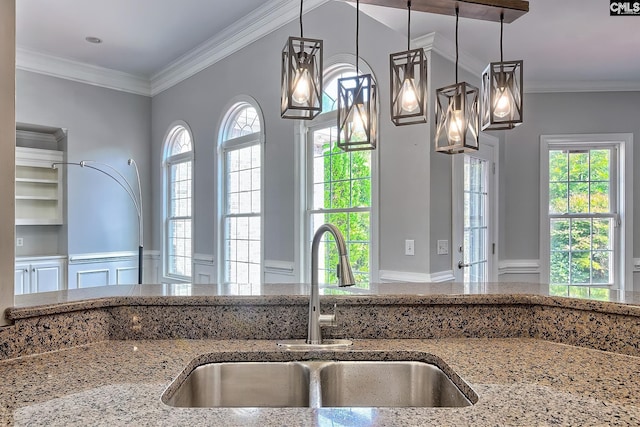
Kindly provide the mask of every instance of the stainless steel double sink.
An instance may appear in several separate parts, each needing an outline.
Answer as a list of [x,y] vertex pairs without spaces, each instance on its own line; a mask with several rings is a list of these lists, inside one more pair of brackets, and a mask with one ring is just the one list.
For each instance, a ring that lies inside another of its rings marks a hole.
[[306,361],[263,362],[228,362],[203,364],[195,368],[183,379],[178,378],[166,391],[163,400],[166,404],[177,407],[386,407],[456,407],[469,406],[478,399],[474,392],[456,375],[456,381],[465,386],[467,395],[436,365],[419,361],[352,361],[310,360]]

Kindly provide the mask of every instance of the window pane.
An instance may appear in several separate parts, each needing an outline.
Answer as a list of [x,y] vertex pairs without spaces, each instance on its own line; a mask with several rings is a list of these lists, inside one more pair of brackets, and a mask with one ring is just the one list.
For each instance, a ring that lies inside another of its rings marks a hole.
[[585,182],[589,180],[589,155],[588,151],[583,152],[569,152],[569,181],[580,181]]
[[612,250],[611,241],[611,237],[613,230],[613,219],[594,219],[592,228],[593,232],[592,239],[593,249],[602,250]]
[[255,133],[260,132],[260,123],[257,112],[252,106],[244,106],[238,110],[230,117],[226,133],[226,140],[227,140]]
[[569,213],[589,213],[589,183],[583,183],[569,182]]
[[590,283],[590,272],[591,266],[589,252],[585,251],[582,252],[574,251],[571,254],[571,268],[570,272],[571,276],[571,284],[586,284]]
[[612,253],[608,251],[595,251],[592,256],[592,260],[593,274],[592,280],[594,284],[608,284],[612,283],[611,277],[612,265]]
[[567,153],[559,150],[552,150],[549,154],[549,181],[552,182],[559,182],[557,181],[566,182],[568,179],[568,158]]
[[610,160],[611,150],[607,149],[600,149],[598,150],[591,150],[590,153],[591,154],[590,161],[590,181],[604,181],[609,182],[610,178]]
[[551,254],[550,283],[553,284],[566,284],[570,283],[569,270],[569,251],[553,251]]
[[551,219],[551,251],[564,251],[568,250],[570,245],[569,236],[570,227],[569,226],[569,220],[565,219]]
[[591,247],[591,220],[571,220],[571,250],[589,250]]
[[609,182],[595,182],[591,184],[591,191],[590,195],[591,211],[593,213],[605,213],[610,212],[610,203],[609,186]]
[[568,183],[550,183],[549,186],[549,213],[568,213]]

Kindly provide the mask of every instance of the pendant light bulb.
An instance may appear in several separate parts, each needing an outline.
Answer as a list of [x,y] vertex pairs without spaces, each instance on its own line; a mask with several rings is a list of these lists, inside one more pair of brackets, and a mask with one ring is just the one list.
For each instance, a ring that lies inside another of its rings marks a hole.
[[494,115],[499,118],[504,118],[511,114],[511,102],[507,94],[507,89],[501,86],[498,90],[498,98],[494,108]]
[[448,131],[447,135],[449,140],[457,143],[461,141],[464,133],[464,115],[462,110],[458,109],[452,111],[452,113],[449,124]]
[[365,135],[365,124],[367,120],[367,114],[363,110],[363,108],[358,108],[358,106],[355,106],[355,110],[352,122],[353,130],[353,134],[360,134]]
[[294,86],[292,92],[292,97],[295,102],[299,104],[308,104],[309,100],[311,96],[311,77],[307,68],[308,67],[301,66],[297,71],[294,80]]
[[416,93],[415,86],[415,82],[413,78],[405,78],[404,82],[401,89],[401,104],[402,110],[408,113],[413,113],[418,109],[419,105],[418,97]]

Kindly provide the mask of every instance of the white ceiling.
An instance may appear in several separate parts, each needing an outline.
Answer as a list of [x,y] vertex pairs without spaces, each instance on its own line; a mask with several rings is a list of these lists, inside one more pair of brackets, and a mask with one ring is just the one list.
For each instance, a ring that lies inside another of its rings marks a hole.
[[[274,13],[275,7],[291,9],[286,19],[296,19],[298,0],[111,0],[102,2],[82,0],[18,0],[17,5],[17,46],[22,49],[124,72],[149,79],[166,69],[178,59],[213,40],[229,28],[248,21],[248,17],[257,22],[260,14]],[[530,0],[530,12],[511,24],[505,24],[504,45],[505,60],[523,59],[525,64],[525,87],[541,90],[567,89],[571,90],[640,89],[640,16],[610,17],[606,0]],[[499,60],[499,23],[460,18],[459,49],[471,54],[482,63]],[[435,32],[451,41],[455,39],[455,17],[413,12],[411,38]],[[362,5],[361,10],[400,33],[406,34],[407,11]],[[87,36],[99,36],[104,42],[98,46],[83,40]],[[327,0],[307,0],[305,10],[322,4]]]
[[[17,46],[31,50],[142,76],[150,76],[181,56],[214,36],[264,3],[264,0],[110,0],[103,1],[78,0],[17,0],[16,4]],[[86,36],[96,36],[103,40],[103,44],[95,45],[85,41]]]

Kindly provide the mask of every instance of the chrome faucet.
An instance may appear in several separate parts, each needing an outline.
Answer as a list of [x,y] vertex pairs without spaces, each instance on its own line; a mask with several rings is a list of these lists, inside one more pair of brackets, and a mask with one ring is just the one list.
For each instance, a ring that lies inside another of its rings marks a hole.
[[325,232],[331,233],[334,237],[339,254],[339,261],[337,272],[340,287],[351,286],[355,284],[355,281],[349,261],[345,241],[343,236],[336,226],[329,224],[324,224],[319,227],[314,236],[312,244],[311,257],[311,267],[312,271],[310,300],[309,307],[308,333],[306,343],[315,345],[322,344],[321,330],[320,326],[335,326],[336,316],[334,310],[334,314],[320,314],[320,301],[318,279],[318,250],[321,239]]

